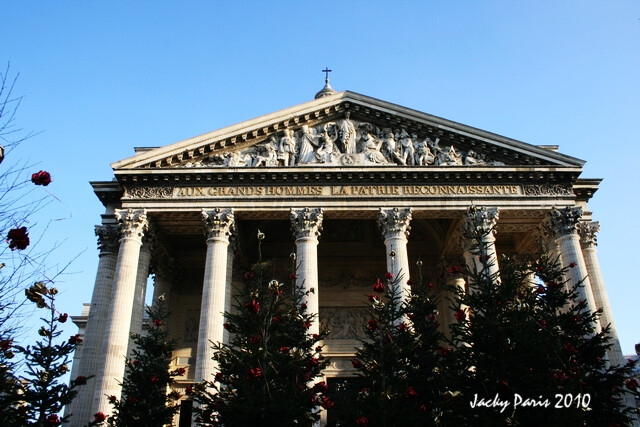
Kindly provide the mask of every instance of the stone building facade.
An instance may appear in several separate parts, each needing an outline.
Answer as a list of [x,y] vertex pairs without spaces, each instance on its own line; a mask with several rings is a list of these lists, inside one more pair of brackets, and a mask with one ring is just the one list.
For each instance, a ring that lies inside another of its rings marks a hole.
[[[297,253],[299,282],[316,289],[307,305],[320,316],[313,329],[330,329],[323,352],[332,359],[326,378],[352,374],[350,361],[365,323],[365,295],[377,276],[386,270],[407,276],[416,273],[416,262],[420,259],[424,277],[435,284],[451,279],[464,288],[464,279],[444,276],[445,267],[469,258],[463,229],[469,215],[481,215],[487,227],[497,226],[489,236],[494,253],[524,256],[538,253],[541,241],[557,253],[564,265],[577,264],[569,272],[573,280],[584,280],[583,296],[592,309],[603,307],[602,324],[612,324],[613,348],[609,357],[615,364],[623,361],[596,253],[597,222],[593,222],[587,203],[596,191],[601,180],[580,178],[584,161],[559,153],[556,146],[535,146],[356,93],[334,91],[328,84],[312,101],[160,148],[137,148],[134,156],[111,164],[116,179],[91,183],[106,209],[97,227],[99,262],[91,304],[75,319],[85,339],[76,356],[73,375],[94,375],[73,405],[72,424],[84,425],[98,411],[111,412],[105,395],[119,396],[130,333],[142,331],[147,279],[153,274],[154,296],[164,294],[173,313],[168,328],[179,343],[173,363],[188,370],[179,388],[213,375],[209,341],[226,341],[223,312],[230,309],[234,284],[242,283],[242,274],[256,259],[257,229],[266,234],[262,252],[272,259],[278,274],[286,278],[290,252]],[[440,311],[440,323],[446,325],[452,317],[445,304]]]

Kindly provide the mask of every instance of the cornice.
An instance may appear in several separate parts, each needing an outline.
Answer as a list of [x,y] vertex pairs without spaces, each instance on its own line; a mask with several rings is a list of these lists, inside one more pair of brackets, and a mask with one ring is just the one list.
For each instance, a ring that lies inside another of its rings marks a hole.
[[[565,167],[561,168],[555,167],[466,167],[454,166],[452,167],[373,167],[351,168],[325,168],[297,167],[258,168],[158,169],[119,170],[114,172],[118,182],[123,185],[129,184],[234,185],[273,184],[306,185],[314,183],[328,184],[332,183],[353,184],[389,182],[397,181],[399,184],[419,182],[460,183],[509,182],[526,183],[575,183],[581,172],[580,168]],[[112,186],[106,186],[111,194],[117,190]],[[595,180],[584,180],[590,183]],[[588,185],[585,190],[594,186]]]
[[112,205],[120,205],[120,200],[123,194],[123,189],[120,184],[116,181],[91,181],[90,184],[93,188],[96,195],[105,207]]
[[592,198],[594,194],[598,189],[602,179],[598,178],[581,178],[577,179],[573,186],[574,193],[576,194],[576,200],[586,202]]

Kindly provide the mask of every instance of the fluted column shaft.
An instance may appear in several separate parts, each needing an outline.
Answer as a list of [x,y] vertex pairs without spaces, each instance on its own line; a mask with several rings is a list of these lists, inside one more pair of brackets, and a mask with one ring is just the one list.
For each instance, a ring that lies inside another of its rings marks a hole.
[[[233,266],[235,254],[237,247],[238,243],[236,235],[230,235],[229,240],[230,242],[228,246],[226,278],[225,303],[224,313],[230,313],[232,308],[233,275]],[[228,330],[224,329],[223,334],[223,342],[228,344],[230,339],[230,334]]]
[[319,306],[317,249],[318,243],[318,239],[322,230],[323,213],[321,209],[302,208],[304,209],[291,209],[290,216],[293,232],[295,237],[297,266],[296,272],[297,276],[297,284],[301,287],[304,295],[301,301],[307,305],[307,312],[310,314],[316,314],[309,329],[309,334],[319,334]]
[[379,213],[378,224],[384,240],[386,251],[387,271],[393,274],[394,281],[397,285],[401,303],[409,298],[411,294],[411,290],[408,281],[410,278],[409,261],[407,249],[408,238],[411,227],[410,223],[412,216],[410,208],[401,208],[383,209],[381,208]]
[[[118,227],[114,225],[95,226],[95,233],[98,238],[99,256],[99,261],[82,348],[81,358],[74,357],[74,367],[71,378],[75,378],[79,375],[89,377],[97,372],[105,353],[103,340],[109,308],[117,259],[118,245]],[[66,408],[65,414],[72,414],[71,425],[84,425],[93,419],[92,405],[97,376],[87,379],[87,384],[79,388],[78,394],[70,406]]]
[[588,273],[592,291],[596,307],[603,310],[601,315],[600,322],[602,326],[610,325],[610,333],[612,347],[609,349],[608,354],[610,362],[615,365],[624,365],[626,361],[623,355],[606,290],[597,255],[597,239],[596,235],[599,230],[599,224],[596,222],[582,222],[578,224],[578,231],[586,268]]
[[125,359],[128,345],[139,258],[143,235],[148,226],[146,210],[128,210],[115,210],[116,219],[121,223],[121,236],[116,268],[109,310],[104,333],[104,363],[96,371],[96,387],[94,393],[94,408],[105,413],[109,413],[111,409],[106,396],[121,397],[121,384],[125,370]]
[[217,209],[210,211],[202,210],[202,218],[204,222],[207,236],[207,248],[201,306],[199,330],[196,357],[195,381],[212,380],[218,365],[212,359],[211,343],[223,342],[224,334],[224,311],[226,306],[227,280],[227,261],[229,241],[229,236],[234,232],[235,220],[232,208],[227,210]]
[[[440,314],[441,323],[440,330],[442,332],[449,338],[451,337],[450,325],[457,321],[454,310],[451,307],[453,300],[455,303],[456,293],[444,289],[440,289],[440,296],[438,304],[438,310]],[[465,293],[465,287],[466,283],[464,278],[460,275],[453,276],[449,276],[447,280],[447,285],[453,287],[457,288],[458,292]],[[464,305],[461,305],[460,309],[467,311],[468,306]]]
[[[567,268],[566,275],[570,287],[581,282],[581,286],[577,289],[579,299],[585,301],[589,310],[592,312],[598,310],[592,292],[590,280],[580,245],[580,240],[576,228],[582,214],[582,209],[578,207],[573,208],[553,209],[550,214],[552,223],[556,234],[556,239],[560,253],[560,260],[563,268]],[[596,320],[596,333],[600,331],[600,322]]]
[[147,284],[149,275],[149,271],[152,255],[151,244],[145,236],[140,252],[139,258],[134,297],[134,301],[132,310],[130,330],[130,339],[128,349],[130,355],[135,346],[133,339],[131,338],[131,334],[142,334],[142,328],[145,312],[145,304]]

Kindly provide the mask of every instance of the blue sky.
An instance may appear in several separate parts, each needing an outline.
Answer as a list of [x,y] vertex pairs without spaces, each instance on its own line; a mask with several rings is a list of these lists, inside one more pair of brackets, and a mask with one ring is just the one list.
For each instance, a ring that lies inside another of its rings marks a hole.
[[10,61],[12,73],[20,73],[16,94],[25,96],[17,118],[19,127],[40,133],[11,155],[37,162],[37,169],[49,169],[55,182],[47,189],[60,200],[50,204],[31,232],[37,236],[48,218],[56,219],[46,232],[45,243],[65,241],[47,260],[53,266],[80,254],[69,274],[58,279],[60,309],[78,315],[84,301],[89,303],[98,259],[93,226],[99,223],[103,210],[88,181],[112,179],[110,163],[133,155],[133,146],[161,146],[307,101],[323,86],[323,67],[332,68],[331,83],[336,90],[350,90],[533,144],[557,144],[561,152],[587,161],[582,178],[605,178],[590,205],[595,220],[600,221],[599,257],[624,352],[630,354],[640,338],[636,322],[640,289],[637,283],[637,244],[640,240],[638,174],[640,119],[640,1],[434,1],[210,2],[201,1],[17,2],[0,0],[0,68]]

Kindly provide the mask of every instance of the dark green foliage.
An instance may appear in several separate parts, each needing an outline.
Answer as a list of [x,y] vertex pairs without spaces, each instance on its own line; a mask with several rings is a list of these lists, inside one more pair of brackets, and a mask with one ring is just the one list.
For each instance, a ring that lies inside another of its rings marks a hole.
[[398,426],[422,425],[436,425],[446,409],[444,405],[449,393],[440,371],[443,359],[443,350],[441,346],[445,338],[438,330],[436,306],[437,302],[431,292],[431,285],[413,285],[411,296],[403,303],[399,290],[403,276],[394,278],[387,272],[385,284],[380,278],[373,286],[373,293],[368,296],[370,307],[366,330],[367,336],[352,363],[364,380],[358,382],[364,385],[360,390],[353,390],[345,383],[342,393],[355,395],[355,405],[340,409],[340,425]]
[[[172,385],[174,377],[186,375],[184,368],[169,370],[172,359],[172,354],[176,347],[176,341],[169,338],[169,334],[166,328],[166,322],[168,314],[164,301],[164,297],[160,297],[151,307],[147,307],[146,311],[150,322],[144,335],[132,335],[136,347],[132,352],[132,357],[127,358],[125,377],[122,386],[122,398],[118,399],[114,396],[107,397],[113,407],[113,414],[109,416],[107,421],[109,425],[118,426],[137,426],[160,427],[171,423],[179,408],[175,403],[180,396],[175,390],[167,393],[167,389]],[[97,413],[96,422],[105,417],[103,414]]]
[[[260,255],[254,270],[245,274],[246,286],[235,300],[235,313],[225,313],[225,328],[232,334],[230,344],[214,343],[213,359],[218,363],[219,371],[214,380],[195,384],[193,398],[200,406],[195,408],[200,425],[223,425],[228,427],[256,425],[283,426],[297,425],[310,426],[319,418],[318,412],[321,406],[327,408],[333,406],[333,402],[326,394],[326,383],[315,381],[327,362],[321,354],[322,349],[317,342],[327,336],[326,331],[312,337],[307,331],[316,314],[308,314],[304,298],[310,294],[303,292],[296,283],[295,271],[291,275],[290,283],[286,284],[273,280],[266,282]],[[292,254],[292,269],[295,270],[295,258]]]
[[[537,260],[527,263],[504,257],[500,259],[498,275],[489,273],[492,261],[486,256],[487,250],[479,237],[473,254],[481,260],[481,267],[463,269],[468,279],[468,293],[458,291],[454,309],[467,305],[469,316],[452,325],[452,334],[455,346],[446,375],[450,384],[460,393],[455,402],[455,414],[447,423],[484,426],[515,425],[537,426],[542,425],[593,426],[628,425],[629,419],[621,401],[632,366],[610,367],[606,359],[606,352],[609,347],[608,327],[597,333],[595,327],[599,313],[590,313],[584,301],[578,300],[578,288],[583,285],[567,283],[564,278],[565,269],[559,266],[557,260],[544,255]],[[470,403],[482,399],[491,407],[471,407]],[[534,406],[524,407],[527,398]],[[520,407],[514,404],[520,399]]]
[[2,331],[0,338],[0,425],[5,426],[26,425],[26,407],[19,405],[21,399],[19,394],[21,389],[19,380],[15,374],[17,366],[13,349],[13,341],[11,337],[10,331]]
[[[57,312],[55,308],[55,296],[58,292],[54,287],[48,288],[43,282],[38,282],[25,291],[27,298],[49,314],[41,319],[45,324],[37,331],[42,338],[33,345],[24,347],[15,345],[15,352],[21,355],[25,363],[25,373],[19,376],[19,384],[15,384],[16,375],[7,370],[4,374],[10,378],[10,384],[5,384],[1,387],[9,387],[10,394],[2,401],[1,418],[4,426],[19,425],[55,426],[67,421],[70,415],[63,418],[58,416],[64,406],[69,404],[77,394],[76,388],[86,383],[86,377],[80,377],[71,380],[69,386],[60,380],[69,370],[70,357],[77,345],[82,341],[78,335],[71,336],[68,340],[60,342],[59,338],[62,333],[58,325],[67,321],[68,315]],[[3,351],[5,358],[10,355],[7,351]]]

